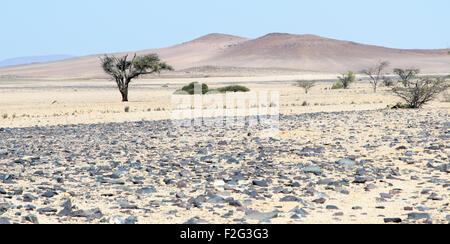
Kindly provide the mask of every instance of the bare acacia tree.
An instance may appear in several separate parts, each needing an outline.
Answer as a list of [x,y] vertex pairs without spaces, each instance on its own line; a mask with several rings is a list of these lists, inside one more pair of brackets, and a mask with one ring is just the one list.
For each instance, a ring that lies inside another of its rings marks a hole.
[[369,76],[371,84],[372,84],[375,93],[377,92],[377,88],[380,81],[384,79],[384,70],[391,64],[387,61],[380,61],[374,66],[363,70],[359,73],[362,73],[368,76]]
[[298,80],[295,85],[304,89],[305,90],[305,94],[308,94],[309,90],[316,85],[314,81],[302,80]]
[[397,87],[392,90],[397,96],[401,98],[405,101],[408,108],[419,108],[428,102],[432,100],[439,94],[449,88],[449,85],[446,78],[420,78],[420,79],[409,81],[407,87]]
[[397,68],[392,71],[400,77],[400,82],[405,86],[403,87],[408,87],[411,79],[413,79],[420,73],[420,69],[411,68],[409,69],[403,69]]
[[163,70],[173,70],[173,68],[165,63],[160,61],[159,57],[155,54],[151,54],[143,56],[136,56],[136,53],[131,60],[128,60],[128,55],[118,58],[114,56],[110,56],[106,55],[101,58],[101,62],[104,72],[111,76],[116,82],[119,90],[122,96],[122,101],[127,103],[128,99],[128,88],[131,81],[139,76],[148,74],[159,73]]

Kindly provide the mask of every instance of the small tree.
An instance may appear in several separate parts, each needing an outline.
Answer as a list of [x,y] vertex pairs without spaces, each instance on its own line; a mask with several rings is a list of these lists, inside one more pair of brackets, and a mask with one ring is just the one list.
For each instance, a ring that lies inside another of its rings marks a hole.
[[[348,71],[347,74],[343,74],[342,76],[338,76],[338,81],[339,79],[340,84],[342,84],[342,88],[347,89],[350,87],[350,84],[355,82],[356,78],[355,74],[351,71]],[[339,89],[337,88],[332,88],[335,89]],[[339,86],[338,84],[337,86]]]
[[420,72],[420,70],[415,68],[405,69],[396,68],[393,72],[399,76],[400,80],[399,80],[403,85],[404,87],[408,87],[409,85],[410,80],[415,78]]
[[382,61],[384,62],[379,62],[374,66],[363,70],[360,72],[368,76],[369,76],[371,84],[372,84],[375,94],[377,92],[377,88],[380,80],[382,80],[384,77],[384,70],[389,66],[389,62],[387,61]]
[[302,80],[298,80],[295,85],[304,89],[306,95],[307,93],[308,95],[309,90],[317,84],[313,81]]
[[131,81],[139,76],[148,74],[159,73],[163,70],[173,70],[173,68],[165,63],[160,61],[159,57],[155,54],[151,54],[137,57],[136,53],[131,61],[128,60],[128,54],[120,58],[113,56],[105,55],[101,60],[102,67],[105,73],[111,76],[116,82],[119,90],[122,96],[122,101],[127,103],[128,99],[128,88]]
[[422,79],[410,80],[407,87],[395,87],[392,91],[406,102],[407,107],[412,108],[421,108],[423,105],[432,100],[439,94],[447,89],[449,85],[446,78],[420,78]]

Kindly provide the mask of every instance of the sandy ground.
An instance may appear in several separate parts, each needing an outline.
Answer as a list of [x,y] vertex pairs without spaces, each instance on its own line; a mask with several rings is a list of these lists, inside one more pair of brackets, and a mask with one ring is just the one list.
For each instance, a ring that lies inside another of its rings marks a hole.
[[[21,127],[68,124],[77,124],[130,121],[170,119],[172,115],[172,110],[175,106],[173,100],[173,92],[186,84],[193,81],[203,82],[214,88],[236,83],[247,86],[257,94],[270,91],[279,93],[280,113],[288,114],[340,111],[365,110],[385,108],[388,104],[394,104],[398,101],[387,89],[381,88],[378,93],[373,94],[369,83],[354,84],[350,90],[330,90],[331,82],[320,82],[307,94],[300,88],[293,86],[292,79],[334,79],[335,75],[317,75],[253,77],[225,78],[182,79],[138,80],[131,86],[129,93],[130,102],[123,103],[113,81],[103,80],[79,80],[70,81],[48,80],[33,81],[25,80],[0,80],[0,126],[7,127]],[[449,103],[442,103],[438,101],[428,106],[435,108],[449,108]],[[125,107],[129,107],[129,112],[125,112]],[[306,102],[307,106],[302,105]]]
[[[362,185],[352,184],[345,188],[351,193],[345,196],[337,190],[327,191],[326,185],[318,185],[316,190],[327,194],[327,204],[306,208],[310,214],[297,220],[291,220],[289,210],[299,205],[298,202],[283,202],[277,201],[284,195],[276,194],[267,200],[255,200],[247,207],[262,212],[270,212],[276,209],[280,210],[279,216],[271,220],[272,223],[383,223],[383,217],[407,219],[407,212],[403,208],[420,206],[420,202],[431,210],[426,212],[432,214],[434,223],[443,223],[449,213],[448,206],[448,187],[438,187],[424,180],[436,176],[448,182],[450,178],[446,172],[431,172],[421,163],[409,164],[393,159],[403,155],[398,150],[385,144],[375,150],[364,149],[365,144],[378,140],[386,135],[386,130],[394,132],[393,136],[400,135],[407,125],[409,120],[414,120],[414,112],[404,112],[404,122],[400,115],[396,118],[383,117],[381,112],[370,112],[363,123],[357,124],[353,117],[339,121],[328,120],[323,123],[334,123],[334,131],[329,131],[330,126],[320,126],[321,121],[307,120],[314,125],[283,128],[278,137],[292,145],[325,144],[339,137],[346,138],[353,136],[357,137],[358,145],[347,144],[341,145],[346,149],[327,156],[333,160],[357,154],[365,155],[369,153],[371,159],[380,160],[381,167],[396,168],[403,173],[403,180],[387,180],[376,182],[376,188],[367,192]],[[171,119],[173,104],[171,100],[173,92],[193,79],[167,79],[163,80],[140,80],[134,83],[130,89],[130,103],[120,103],[120,96],[112,81],[99,80],[81,81],[0,81],[0,128],[15,128],[36,126],[158,120]],[[291,80],[298,77],[278,77],[195,79],[195,81],[206,82],[212,87],[235,83],[248,86],[252,91],[259,92],[270,90],[279,92],[280,98],[280,113],[286,115],[325,112],[380,110],[399,101],[385,88],[380,88],[378,93],[374,94],[368,83],[355,83],[350,90],[330,90],[332,83],[320,82],[306,95],[301,88],[294,87]],[[116,202],[106,200],[95,203],[85,195],[84,185],[90,188],[94,187],[87,177],[81,177],[78,183],[66,183],[66,187],[74,186],[72,193],[60,194],[50,201],[36,203],[38,208],[51,205],[57,206],[70,197],[79,209],[91,209],[99,206],[105,216],[127,215],[131,212],[139,218],[139,223],[183,223],[196,216],[211,223],[233,223],[232,219],[226,220],[220,217],[229,209],[211,210],[194,208],[181,212],[177,206],[162,204],[158,200],[171,198],[177,190],[176,186],[158,185],[158,193],[145,201],[147,209],[125,210],[116,207]],[[443,123],[449,122],[450,103],[444,102],[439,98],[418,112],[419,119],[434,118]],[[112,186],[97,186],[92,195],[99,197],[104,193],[114,192],[122,198],[140,205],[142,200],[140,196],[121,191]],[[432,157],[442,159],[448,163],[449,154],[448,148],[437,154],[430,155],[422,148],[407,148],[415,152],[414,161],[420,162]],[[302,156],[284,153],[277,156],[274,161],[289,167],[305,160]],[[428,188],[443,197],[443,201],[429,201],[419,192]],[[387,193],[394,190],[393,198],[381,203],[375,201],[381,193]],[[39,215],[39,223],[56,223],[55,216]],[[60,218],[57,222],[66,223],[83,222],[78,218]],[[219,186],[214,191],[220,196],[227,197],[231,194]],[[408,180],[410,172],[415,172],[423,181]],[[342,174],[337,171],[330,171],[329,178],[343,178]],[[18,186],[26,189],[32,188],[26,180],[18,182]],[[245,218],[245,212],[238,210],[232,218]],[[325,205],[336,205],[340,209],[331,211],[325,209]],[[245,202],[241,195],[232,193],[235,199]],[[152,154],[143,153],[137,157],[143,160]],[[64,171],[65,167],[51,168],[52,172]],[[325,79],[336,77],[322,75],[314,78]],[[89,166],[88,162],[79,162],[78,167]],[[115,159],[121,161],[127,160],[126,154]],[[240,140],[239,135],[226,140]],[[407,133],[421,132],[410,128]],[[283,180],[273,178],[273,182],[283,182]],[[172,210],[179,210],[173,214],[167,214]],[[125,107],[129,107],[130,111],[125,113]],[[360,210],[351,209],[359,205]],[[259,221],[248,220],[250,224]],[[38,179],[33,185],[40,184]],[[382,205],[384,209],[375,208]]]

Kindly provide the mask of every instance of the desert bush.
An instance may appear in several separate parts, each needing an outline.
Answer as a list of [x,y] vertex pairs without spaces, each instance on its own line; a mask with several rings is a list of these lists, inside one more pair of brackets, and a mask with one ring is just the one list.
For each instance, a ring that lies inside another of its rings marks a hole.
[[[338,79],[342,86],[341,88],[346,89],[348,89],[350,85],[350,84],[355,82],[356,78],[355,74],[351,71],[348,71],[347,74],[343,74],[343,75],[338,77]],[[334,89],[340,89],[338,88],[331,88]],[[336,82],[335,84],[337,84]]]
[[414,79],[420,72],[420,70],[415,68],[405,69],[396,68],[393,72],[398,75],[400,79],[400,80],[398,81],[402,83],[404,87],[408,87],[410,80]]
[[372,67],[362,70],[361,72],[369,77],[375,93],[376,93],[379,81],[383,79],[384,79],[384,70],[391,64],[387,61],[381,61]]
[[190,95],[194,95],[196,86],[200,87],[201,84],[202,93],[203,94],[214,94],[218,93],[235,92],[248,92],[251,90],[250,89],[244,86],[238,85],[233,85],[220,88],[212,89],[211,89],[207,86],[209,85],[197,83],[199,82],[193,82],[186,86],[185,86],[180,90],[175,91],[174,94],[179,95],[186,95],[186,94]]
[[127,106],[124,108],[124,112],[128,113],[129,111],[130,113],[130,108],[131,107]]
[[343,87],[343,85],[341,81],[338,81],[334,83],[331,89],[342,89]]
[[302,80],[298,80],[295,85],[304,89],[306,95],[307,93],[308,95],[309,90],[316,85],[314,81]]
[[395,84],[394,80],[388,77],[383,77],[383,85],[387,87],[391,87],[395,85]]
[[433,100],[436,96],[445,91],[449,86],[449,85],[446,79],[441,77],[435,78],[431,78],[422,78],[409,81],[407,87],[400,87],[398,86],[392,89],[393,93],[404,100],[408,108],[421,108],[425,104]]
[[203,83],[201,84],[197,82],[193,82],[183,87],[181,90],[188,93],[188,94],[193,95],[195,92],[195,88],[201,86],[201,90],[202,94],[206,94],[209,90],[209,89],[208,85]]
[[404,104],[400,102],[399,102],[394,105],[388,105],[387,108],[390,109],[406,109],[410,107],[406,104]]
[[217,91],[221,93],[232,92],[249,92],[250,90],[250,89],[244,86],[238,85],[231,85],[233,86],[228,86],[220,88],[211,91]]

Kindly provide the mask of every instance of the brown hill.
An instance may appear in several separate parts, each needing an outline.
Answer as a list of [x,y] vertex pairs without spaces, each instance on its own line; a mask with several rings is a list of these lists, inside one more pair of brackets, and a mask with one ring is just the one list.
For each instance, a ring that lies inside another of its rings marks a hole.
[[[350,70],[357,71],[380,60],[387,60],[391,62],[393,67],[419,67],[426,73],[450,73],[450,56],[447,50],[414,50],[396,49],[331,39],[312,35],[297,35],[277,33],[272,33],[256,39],[249,39],[235,36],[220,34],[210,34],[194,40],[174,46],[166,48],[138,51],[138,55],[153,53],[158,53],[163,60],[174,66],[176,70],[191,69],[205,66],[209,67],[238,68],[252,68],[289,69],[306,71],[327,72],[335,73]],[[0,76],[41,77],[68,78],[90,78],[105,77],[99,65],[99,55],[91,55],[57,62],[8,67],[0,69]]]

